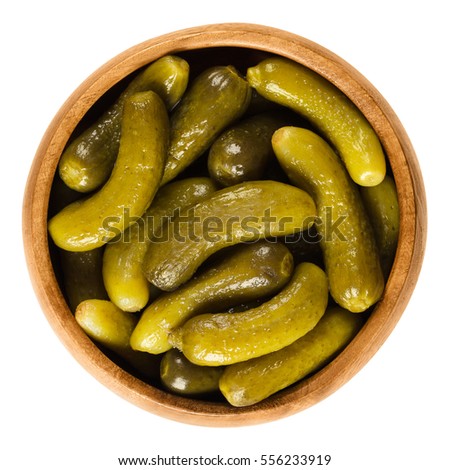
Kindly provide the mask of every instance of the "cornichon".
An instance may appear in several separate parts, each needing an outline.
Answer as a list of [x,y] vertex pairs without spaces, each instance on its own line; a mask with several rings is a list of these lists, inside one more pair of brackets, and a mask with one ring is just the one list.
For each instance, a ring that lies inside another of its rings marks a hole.
[[130,339],[131,346],[135,349],[157,354],[166,351],[172,347],[168,340],[169,333],[193,316],[206,311],[215,311],[234,306],[243,302],[248,302],[277,293],[288,281],[292,275],[293,265],[292,255],[283,244],[263,241],[254,243],[238,245],[198,275],[172,292],[162,294],[145,309]]
[[244,361],[282,349],[300,338],[313,328],[324,314],[328,301],[328,285],[326,275],[322,269],[311,263],[301,263],[296,267],[292,278],[286,287],[278,294],[260,306],[240,313],[222,313],[202,314],[194,317],[169,335],[169,341],[177,348],[192,362],[199,365],[217,366],[231,364]]
[[257,180],[262,178],[268,161],[273,154],[271,139],[273,132],[278,128],[286,124],[286,120],[273,113],[263,113],[249,117],[227,129],[216,139],[210,148],[208,156],[208,168],[210,176],[223,186],[230,186],[250,180]]
[[306,192],[287,184],[267,180],[247,182],[220,190],[205,200],[180,212],[172,221],[164,226],[162,231],[164,243],[151,243],[144,258],[143,269],[148,280],[162,290],[172,291],[190,279],[200,265],[211,255],[221,249],[242,242],[250,242],[266,237],[274,237],[298,232],[312,225],[316,215],[316,208],[313,200]]
[[272,140],[275,153],[281,165],[293,183],[307,190],[313,197],[317,205],[318,219],[316,225],[330,286],[331,295],[338,304],[353,312],[362,312],[379,300],[384,290],[384,281],[377,248],[372,229],[357,187],[349,177],[339,158],[329,145],[318,135],[310,130],[294,127],[284,127],[274,133]]
[[250,85],[264,97],[286,106],[304,116],[312,122],[337,150],[353,180],[363,186],[373,186],[379,184],[384,178],[386,171],[385,157],[379,140],[371,125],[355,105],[334,85],[309,68],[285,58],[279,57],[274,57],[265,60],[247,70],[247,79]]
[[363,316],[353,314],[340,307],[329,308],[316,326],[307,334],[290,345],[280,350],[246,362],[227,366],[220,379],[219,386],[222,393],[230,404],[237,407],[248,406],[259,402],[279,391],[297,382],[326,365],[340,352],[344,349],[356,335],[362,326],[364,320]]
[[70,309],[74,313],[77,306],[83,301],[89,299],[100,299],[107,300],[108,296],[103,282],[102,271],[103,248],[98,248],[93,250],[82,252],[72,252],[60,250],[60,257],[63,276],[63,281],[64,289]]
[[161,382],[167,389],[177,394],[182,395],[192,396],[211,393],[219,390],[219,380],[223,371],[223,367],[214,367],[200,366],[193,364],[184,357],[182,353],[173,348],[165,353],[161,361],[160,370]]
[[251,92],[247,82],[237,71],[233,66],[217,66],[208,69],[195,78],[171,116],[171,135],[166,166],[161,184],[165,184],[174,178],[202,154],[206,151],[223,129],[242,116],[250,103]]
[[380,258],[385,278],[389,277],[388,276],[394,260],[398,241],[400,217],[397,193],[395,182],[391,176],[387,175],[381,184],[376,186],[361,188],[360,192],[372,225],[374,229],[375,237],[380,253]]
[[149,90],[156,91],[170,111],[180,99],[187,87],[189,75],[189,65],[185,60],[179,57],[170,55],[162,57],[151,64],[133,79],[114,104],[100,117],[69,144],[62,154],[59,165],[59,174],[68,187],[80,192],[90,192],[101,186],[109,177],[118,154],[124,101],[135,93]]
[[144,308],[150,299],[150,285],[142,271],[142,263],[149,244],[162,225],[168,221],[178,209],[199,202],[213,193],[217,188],[215,184],[209,177],[194,177],[173,182],[159,189],[154,198],[151,205],[137,223],[130,226],[119,239],[114,240],[106,245],[103,258],[103,275],[104,283],[110,299],[120,308],[125,311],[135,312]]
[[93,195],[69,205],[49,220],[49,229],[51,237],[57,246],[68,251],[87,251],[103,245],[122,232],[132,223],[143,214],[150,204],[160,184],[166,157],[169,128],[167,111],[163,102],[154,91],[136,93],[126,100],[124,106],[119,153],[110,178],[106,184]]
[[139,374],[146,378],[154,378],[159,376],[159,359],[155,356],[144,353],[131,349],[129,341],[132,332],[138,320],[134,314],[122,311],[109,300],[87,299],[79,304],[75,312],[75,318],[77,322],[89,337],[106,348],[112,351],[134,368]]

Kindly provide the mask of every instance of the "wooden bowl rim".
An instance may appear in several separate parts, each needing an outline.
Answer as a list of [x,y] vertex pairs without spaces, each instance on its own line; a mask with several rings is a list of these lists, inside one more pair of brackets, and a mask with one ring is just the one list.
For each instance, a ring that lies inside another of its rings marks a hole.
[[[425,250],[427,218],[425,192],[417,157],[406,133],[390,106],[368,80],[344,60],[325,48],[305,38],[286,31],[266,26],[246,23],[225,23],[201,26],[180,30],[145,41],[121,53],[94,72],[76,89],[59,110],[46,131],[38,148],[30,170],[23,201],[23,231],[24,247],[31,280],[44,314],[60,340],[84,368],[110,389],[132,403],[155,414],[184,423],[211,426],[239,426],[256,424],[275,420],[303,410],[327,397],[347,382],[370,360],[392,331],[402,315],[411,296],[418,278]],[[50,189],[60,155],[76,125],[96,100],[121,79],[148,63],[164,55],[211,47],[233,47],[259,50],[284,56],[303,64],[318,72],[348,95],[366,116],[379,136],[391,165],[398,190],[400,211],[400,236],[396,258],[384,294],[365,326],[347,348],[329,365],[313,376],[253,406],[236,409],[224,403],[212,403],[175,396],[147,384],[129,374],[110,360],[97,348],[76,323],[59,287],[51,262],[47,234],[47,214]]]

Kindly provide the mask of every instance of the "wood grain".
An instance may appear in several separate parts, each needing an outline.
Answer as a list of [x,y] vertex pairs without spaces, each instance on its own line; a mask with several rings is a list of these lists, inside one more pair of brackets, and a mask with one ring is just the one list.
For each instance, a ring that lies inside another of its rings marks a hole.
[[[141,408],[167,418],[196,425],[217,426],[239,426],[260,423],[282,418],[305,409],[324,399],[353,377],[374,355],[389,335],[405,310],[418,278],[424,254],[427,224],[426,201],[422,177],[414,150],[404,129],[390,106],[368,80],[341,58],[313,42],[291,33],[260,25],[232,23],[202,26],[175,32],[144,42],[125,51],[98,69],[79,86],[63,105],[49,126],[36,153],[29,175],[23,203],[23,232],[24,246],[31,280],[43,311],[58,337],[78,361],[94,376],[108,388]],[[47,231],[47,213],[50,191],[60,155],[74,129],[93,104],[116,84],[141,67],[166,54],[173,53],[187,54],[197,60],[197,67],[205,66],[202,61],[211,47],[221,47],[224,54],[232,54],[238,63],[248,64],[268,54],[279,54],[310,67],[340,88],[363,112],[379,136],[391,166],[398,190],[401,217],[400,224],[400,238],[395,262],[382,299],[357,337],[332,363],[310,378],[256,405],[238,410],[224,403],[216,403],[177,397],[145,383],[118,366],[98,349],[77,325],[60,289],[52,262]]]

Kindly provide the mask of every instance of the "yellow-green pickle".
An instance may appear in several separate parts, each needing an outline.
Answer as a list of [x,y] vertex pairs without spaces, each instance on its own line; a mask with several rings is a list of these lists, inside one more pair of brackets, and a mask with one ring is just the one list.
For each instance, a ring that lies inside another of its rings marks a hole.
[[171,135],[167,161],[165,168],[162,184],[165,184],[174,178],[208,149],[211,144],[224,129],[242,116],[248,107],[251,99],[251,91],[247,82],[237,71],[233,66],[218,66],[206,70],[195,79],[172,114],[171,119]]
[[190,279],[197,269],[209,256],[223,248],[243,242],[250,242],[266,237],[273,237],[295,233],[304,230],[313,223],[316,215],[316,209],[313,200],[306,192],[287,184],[267,180],[241,183],[218,191],[203,201],[182,211],[170,223],[165,225],[162,232],[165,242],[150,244],[144,259],[143,268],[148,280],[162,290],[172,291]]
[[142,263],[149,244],[151,240],[164,224],[180,209],[203,200],[218,189],[212,180],[206,177],[194,177],[172,182],[159,189],[151,205],[137,223],[130,226],[119,238],[106,245],[103,258],[103,278],[106,289],[111,300],[120,308],[125,311],[136,312],[144,308],[149,300],[151,287],[142,270]]
[[88,299],[79,304],[75,312],[75,318],[77,322],[90,338],[115,353],[126,362],[143,377],[153,379],[159,376],[159,358],[151,355],[135,351],[130,346],[130,336],[137,322],[137,318],[134,314],[122,311],[110,301],[106,300],[92,299]]
[[49,220],[48,226],[51,237],[57,246],[68,251],[85,251],[100,247],[119,234],[144,213],[150,204],[160,184],[166,158],[169,130],[168,116],[164,103],[155,92],[149,91],[135,94],[126,100],[124,105],[119,153],[110,179],[100,190],[87,198],[70,204]]
[[332,149],[320,136],[309,130],[295,127],[284,127],[274,133],[272,140],[276,156],[292,182],[310,193],[317,204],[318,218],[316,223],[332,297],[339,305],[353,312],[365,311],[379,300],[384,290],[384,280],[373,231],[363,205],[358,189],[349,176],[338,157]]
[[219,380],[223,371],[223,367],[217,367],[199,366],[192,363],[185,358],[182,353],[173,348],[165,353],[161,361],[160,372],[162,384],[169,390],[177,394],[191,396],[208,394],[219,391]]
[[290,279],[293,269],[293,262],[291,253],[283,244],[262,241],[254,243],[239,245],[235,247],[223,257],[173,292],[164,293],[146,308],[131,336],[130,343],[133,348],[155,354],[161,353],[171,348],[168,337],[171,331],[193,316],[206,311],[217,311],[244,302],[253,301],[277,293]]
[[280,293],[258,307],[239,313],[217,313],[197,315],[175,330],[169,336],[169,342],[181,351],[192,362],[199,365],[220,366],[244,361],[276,351],[292,343],[312,329],[324,314],[328,301],[328,288],[326,275],[320,268],[311,263],[302,263],[297,266],[289,283]]
[[59,165],[59,173],[63,181],[71,188],[80,192],[89,192],[98,188],[109,178],[118,154],[124,105],[125,100],[135,93],[150,90],[155,91],[162,98],[168,110],[172,109],[185,92],[188,83],[189,73],[189,65],[183,58],[168,55],[157,60],[144,69],[128,86],[113,105],[89,127],[85,130],[70,143],[62,154]]
[[354,338],[364,322],[364,316],[351,313],[339,307],[329,308],[315,327],[310,332],[290,345],[276,352],[244,362],[227,366],[219,382],[220,390],[230,404],[238,407],[252,405],[295,383],[324,366],[332,359]]
[[386,171],[385,157],[379,140],[371,125],[359,110],[338,88],[315,72],[305,66],[282,57],[272,57],[247,70],[247,79],[252,87],[265,98],[292,109],[308,119],[322,132],[324,137],[335,147],[343,161],[352,179],[361,186],[372,186],[380,183],[384,178]]

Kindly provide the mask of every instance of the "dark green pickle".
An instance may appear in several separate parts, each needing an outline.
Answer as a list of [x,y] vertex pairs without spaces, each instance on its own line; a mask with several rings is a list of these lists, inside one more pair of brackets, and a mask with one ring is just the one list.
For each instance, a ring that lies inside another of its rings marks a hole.
[[75,312],[76,307],[83,301],[89,299],[101,299],[106,300],[108,298],[103,281],[102,273],[103,247],[84,252],[71,252],[63,250],[59,250],[63,277],[64,288],[68,304],[72,312]]
[[160,370],[161,380],[164,386],[169,390],[177,394],[190,396],[207,394],[219,391],[219,380],[224,368],[220,367],[199,366],[192,363],[180,352],[174,348],[165,353],[161,361]]
[[260,179],[263,175],[270,157],[274,157],[271,142],[271,138],[276,129],[283,126],[286,122],[282,117],[273,113],[262,113],[246,118],[224,131],[215,141],[210,148],[208,158],[208,168],[211,178],[223,186],[231,186],[246,181]]

